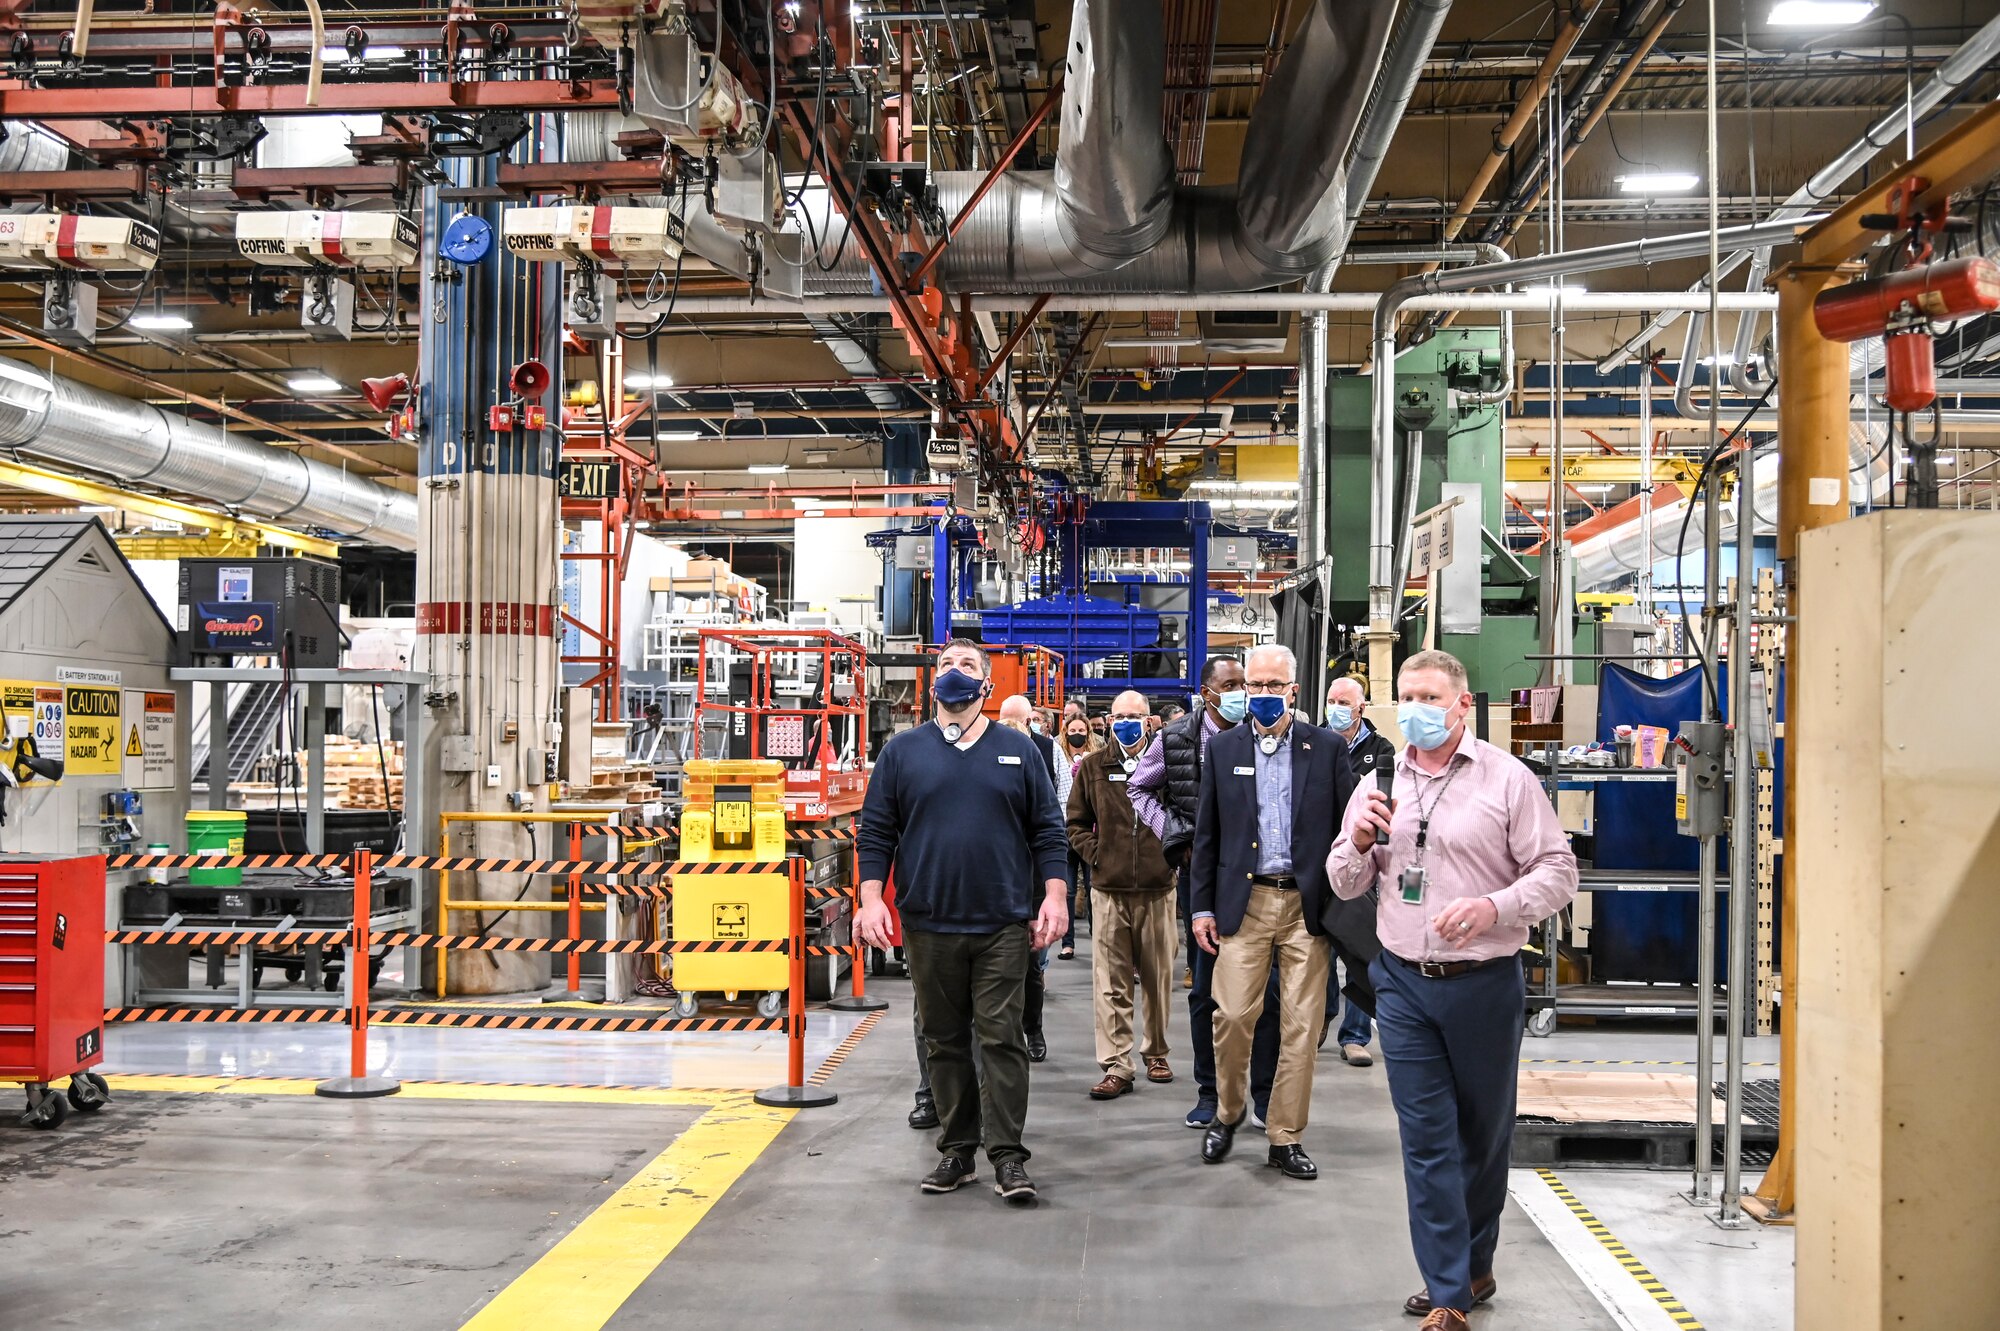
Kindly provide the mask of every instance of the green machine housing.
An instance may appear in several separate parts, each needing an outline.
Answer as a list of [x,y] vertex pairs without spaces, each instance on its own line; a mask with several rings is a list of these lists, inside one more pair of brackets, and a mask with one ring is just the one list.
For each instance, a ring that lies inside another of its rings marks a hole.
[[[1444,482],[1476,483],[1480,488],[1483,537],[1474,552],[1482,569],[1480,627],[1476,633],[1439,633],[1438,645],[1466,662],[1472,689],[1500,698],[1538,682],[1541,663],[1527,657],[1546,650],[1536,608],[1541,556],[1504,553],[1504,433],[1502,405],[1475,405],[1466,395],[1496,388],[1504,379],[1499,329],[1445,329],[1396,357],[1397,416],[1421,432],[1422,448],[1416,512],[1438,504]],[[1335,624],[1364,626],[1367,618],[1371,377],[1348,375],[1329,382],[1327,464],[1330,492],[1329,611]],[[1597,651],[1598,631],[1595,621],[1579,620],[1573,651],[1582,655]],[[1426,624],[1422,612],[1404,622],[1404,654],[1420,646]],[[1595,664],[1580,660],[1571,676],[1579,683],[1596,683]]]

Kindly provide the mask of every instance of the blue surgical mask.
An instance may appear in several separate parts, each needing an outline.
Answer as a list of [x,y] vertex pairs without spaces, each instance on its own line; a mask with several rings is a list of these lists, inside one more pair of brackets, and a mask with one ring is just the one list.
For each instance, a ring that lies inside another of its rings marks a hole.
[[1142,719],[1134,718],[1114,718],[1111,723],[1111,730],[1118,743],[1128,748],[1138,742],[1144,732],[1144,723]]
[[1398,723],[1406,740],[1418,749],[1427,752],[1439,748],[1449,739],[1452,727],[1447,720],[1447,709],[1434,705],[1408,701],[1398,704]]
[[1248,711],[1258,724],[1266,728],[1273,726],[1289,711],[1289,702],[1281,695],[1259,694],[1248,698]]
[[1044,732],[1044,726],[1042,721],[1038,718],[1029,721],[1029,728],[1032,734],[1041,736]]
[[1247,712],[1248,694],[1241,689],[1218,694],[1217,707],[1224,721],[1231,725],[1241,723]]
[[1327,727],[1335,731],[1344,732],[1353,726],[1353,715],[1351,706],[1344,703],[1330,704],[1327,719]]
[[955,670],[945,670],[937,673],[932,686],[932,694],[942,706],[949,710],[961,710],[984,695],[985,683],[981,678]]

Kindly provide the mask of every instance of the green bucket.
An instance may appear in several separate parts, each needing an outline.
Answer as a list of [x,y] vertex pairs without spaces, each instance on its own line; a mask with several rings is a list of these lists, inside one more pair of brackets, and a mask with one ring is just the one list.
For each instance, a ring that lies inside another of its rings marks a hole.
[[[233,856],[243,855],[247,817],[242,811],[189,811],[185,817],[188,853],[194,855],[217,852]],[[219,866],[211,868],[190,868],[189,883],[196,885],[221,886],[240,886],[242,882],[241,866]]]

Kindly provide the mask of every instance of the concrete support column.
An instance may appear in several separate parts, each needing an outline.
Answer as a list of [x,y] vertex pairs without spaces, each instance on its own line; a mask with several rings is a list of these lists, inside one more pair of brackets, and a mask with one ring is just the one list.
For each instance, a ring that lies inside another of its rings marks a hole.
[[[542,811],[547,807],[546,755],[553,749],[559,664],[559,512],[555,478],[562,400],[560,268],[516,261],[498,244],[498,206],[480,206],[496,237],[492,253],[470,266],[437,263],[438,238],[461,206],[441,199],[435,187],[426,192],[424,315],[418,388],[423,435],[420,446],[417,668],[429,673],[429,717],[420,761],[440,812]],[[524,991],[547,984],[551,968],[546,954],[455,952],[447,963],[450,992],[467,994]],[[550,368],[554,382],[538,404],[547,411],[545,429],[490,430],[488,408],[516,400],[508,382],[514,367],[530,358]],[[453,852],[496,857],[551,857],[550,828],[494,822],[464,829],[454,837]],[[448,932],[542,937],[547,925],[533,912],[484,915],[468,912],[453,916]],[[453,899],[522,900],[525,883],[518,875],[454,874]],[[454,184],[491,184],[498,158],[454,163]],[[513,151],[523,161],[539,157],[533,136]],[[547,894],[531,889],[523,899],[547,901]]]

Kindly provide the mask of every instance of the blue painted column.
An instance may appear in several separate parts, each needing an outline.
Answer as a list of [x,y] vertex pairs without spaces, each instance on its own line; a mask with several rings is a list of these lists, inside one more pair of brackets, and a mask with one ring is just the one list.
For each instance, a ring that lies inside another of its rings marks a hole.
[[[560,267],[516,261],[499,245],[499,204],[469,205],[492,229],[491,249],[475,263],[439,262],[440,237],[463,208],[436,185],[424,191],[423,313],[416,398],[419,410],[418,667],[431,675],[422,769],[436,808],[445,812],[519,812],[519,792],[528,792],[526,809],[547,809],[547,755],[556,743],[560,519],[555,480],[563,393]],[[539,988],[550,978],[547,954],[454,952],[447,962],[450,993],[494,993]],[[528,858],[549,848],[549,837],[521,824],[466,824],[452,833],[452,853]],[[539,937],[545,921],[528,912],[486,916],[455,914],[445,931]],[[463,874],[450,878],[453,898],[515,899],[524,889],[519,875]],[[521,403],[508,383],[516,367],[532,358],[549,369],[551,384],[533,404]],[[488,409],[509,403],[542,407],[544,428],[492,430]],[[448,174],[457,187],[489,185],[497,178],[498,157],[453,161]],[[514,161],[541,159],[540,129],[512,150]],[[436,922],[434,895],[423,928]]]

